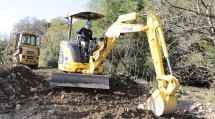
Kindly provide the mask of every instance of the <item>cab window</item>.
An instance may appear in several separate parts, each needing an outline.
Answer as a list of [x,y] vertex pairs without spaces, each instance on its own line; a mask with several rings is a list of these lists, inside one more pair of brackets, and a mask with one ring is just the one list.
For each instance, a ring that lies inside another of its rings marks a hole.
[[36,39],[36,45],[39,46],[40,46],[40,37],[37,36]]
[[28,37],[26,35],[22,35],[22,38],[21,43],[24,44],[28,44],[29,42],[28,41]]
[[30,44],[32,45],[36,45],[36,40],[35,36],[30,36]]
[[27,35],[23,34],[22,36],[21,43],[23,44],[32,45],[36,45],[36,36],[32,35]]

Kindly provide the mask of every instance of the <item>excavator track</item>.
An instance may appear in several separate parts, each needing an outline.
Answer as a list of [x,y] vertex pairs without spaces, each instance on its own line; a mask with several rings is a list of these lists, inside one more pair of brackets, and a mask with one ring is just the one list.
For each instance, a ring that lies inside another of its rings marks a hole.
[[57,72],[53,72],[51,76],[51,80],[50,85],[53,87],[74,87],[87,88],[104,89],[109,89],[109,76],[99,75],[89,75],[85,74],[71,73]]

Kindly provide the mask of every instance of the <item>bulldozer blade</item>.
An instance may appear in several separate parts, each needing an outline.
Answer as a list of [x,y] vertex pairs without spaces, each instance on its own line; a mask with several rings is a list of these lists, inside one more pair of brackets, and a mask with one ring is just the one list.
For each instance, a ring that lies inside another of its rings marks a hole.
[[153,93],[148,99],[144,105],[144,107],[146,110],[150,110],[157,116],[159,116],[167,114],[174,113],[176,110],[176,101],[175,96],[169,96],[169,98],[167,101],[165,96],[160,94],[159,90],[155,90]]
[[109,79],[110,77],[102,75],[88,75],[84,74],[70,73],[53,72],[51,76],[51,80],[50,85],[54,87],[74,87],[87,88],[104,89],[109,89]]

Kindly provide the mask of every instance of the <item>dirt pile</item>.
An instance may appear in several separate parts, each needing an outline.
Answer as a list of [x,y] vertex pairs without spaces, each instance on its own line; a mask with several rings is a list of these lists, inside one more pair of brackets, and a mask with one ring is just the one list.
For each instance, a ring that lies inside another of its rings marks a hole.
[[137,105],[142,104],[146,101],[150,94],[149,88],[143,83],[138,83],[130,78],[125,76],[113,75],[110,81],[110,90],[97,90],[93,89],[73,88],[61,88],[56,91],[52,92],[49,82],[51,73],[57,69],[40,69],[31,71],[28,67],[22,66],[18,66],[14,67],[0,67],[0,118],[4,118],[8,119],[12,118],[21,119],[35,118],[40,119],[56,119],[87,118],[85,119],[94,118],[98,119],[133,118],[138,118],[153,119],[157,118],[162,119],[170,119],[168,118],[182,119],[186,118],[188,119],[196,117],[192,113],[191,115],[179,108],[174,114],[169,115],[165,115],[161,117],[155,117],[151,111],[141,110],[137,110]]
[[[106,118],[110,119],[119,118],[139,118],[152,119],[156,118],[151,111],[141,110],[137,110],[137,105],[142,104],[146,101],[149,95],[149,91],[144,84],[139,84],[134,81],[128,77],[118,76],[114,75],[110,80],[110,90],[96,90],[92,89],[72,88],[65,88],[59,89],[53,93],[49,92],[48,94],[39,95],[39,97],[32,98],[32,99],[42,105],[37,109],[37,114],[45,114],[41,117],[46,118],[52,118],[57,119],[63,118],[67,119],[72,118],[87,118],[85,119],[92,118],[101,119]],[[189,118],[179,110],[175,114],[163,116],[159,119],[164,119],[174,117],[185,118]],[[193,116],[188,116],[191,118]]]
[[146,89],[144,85],[141,85],[132,80],[128,77],[124,77],[115,75],[110,79],[110,90],[96,90],[92,89],[72,88],[63,88],[59,89],[52,94],[48,94],[43,97],[36,97],[36,101],[43,102],[43,106],[39,110],[41,109],[41,111],[48,110],[44,118],[101,118],[152,118],[156,117],[151,113],[153,112],[147,111],[137,110],[136,106],[141,103],[142,103],[147,99],[147,95],[149,91]]
[[13,66],[9,67],[5,66],[0,66],[0,102],[4,103],[5,102],[13,101],[20,97],[20,95],[27,95],[34,91],[36,91],[40,83],[43,82],[41,78],[41,80],[37,80],[39,79],[38,77],[39,75],[34,74],[31,70],[31,69],[25,66],[19,65],[21,66]]

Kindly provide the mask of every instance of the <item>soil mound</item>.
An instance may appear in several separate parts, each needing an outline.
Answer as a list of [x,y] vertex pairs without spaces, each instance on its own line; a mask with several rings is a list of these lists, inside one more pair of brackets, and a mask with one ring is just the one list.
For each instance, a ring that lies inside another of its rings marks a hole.
[[34,91],[38,90],[36,89],[42,81],[42,78],[40,81],[39,75],[34,74],[31,70],[31,69],[25,66],[19,65],[21,66],[13,66],[9,67],[5,66],[0,66],[0,102],[7,102],[13,100],[15,100],[19,96],[23,94],[26,95],[33,91]]
[[49,85],[50,76],[54,69],[52,70],[45,69],[35,70],[32,71],[31,69],[25,66],[12,66],[10,67],[0,66],[0,118],[2,118],[1,112],[9,118],[23,118],[21,119],[30,118],[59,119],[63,118],[67,119],[76,118],[83,118],[90,119],[88,118],[102,119],[129,118],[133,119],[140,118],[153,119],[157,118],[162,119],[177,118],[175,119],[187,118],[191,118],[193,117],[183,113],[183,110],[179,110],[175,113],[170,115],[166,115],[162,117],[155,117],[151,111],[141,110],[137,110],[137,105],[142,104],[146,101],[150,94],[149,90],[145,84],[137,83],[132,79],[130,77],[118,75],[112,75],[110,81],[110,90],[100,90],[80,88],[60,88],[59,90],[52,92],[51,88]]

